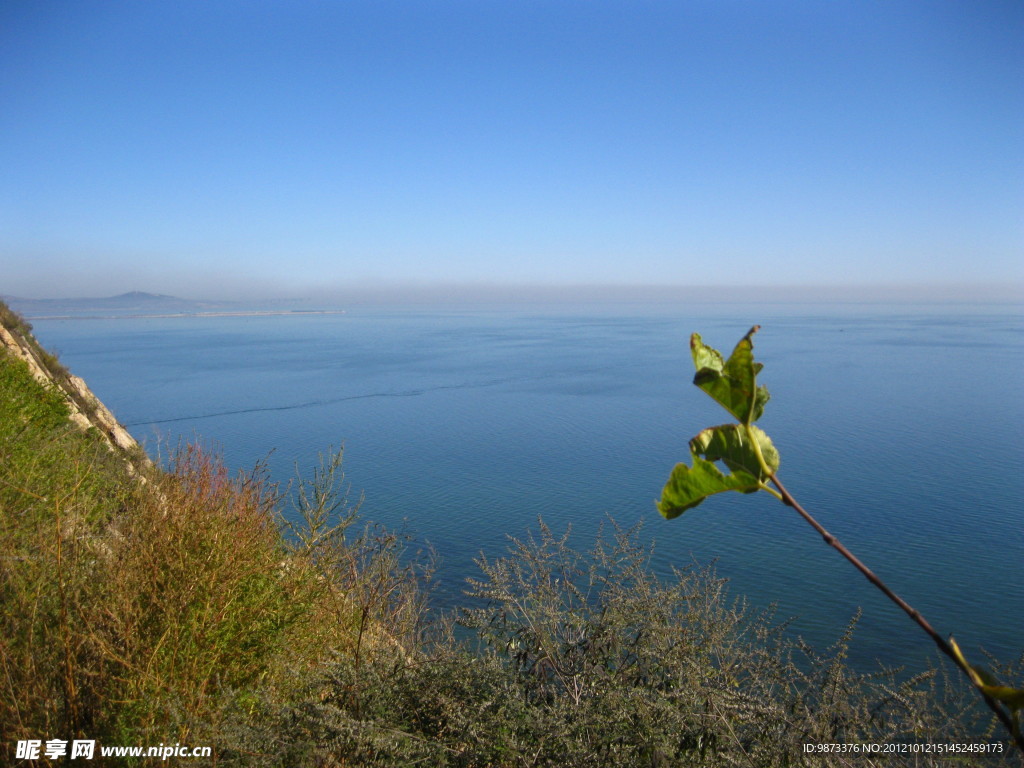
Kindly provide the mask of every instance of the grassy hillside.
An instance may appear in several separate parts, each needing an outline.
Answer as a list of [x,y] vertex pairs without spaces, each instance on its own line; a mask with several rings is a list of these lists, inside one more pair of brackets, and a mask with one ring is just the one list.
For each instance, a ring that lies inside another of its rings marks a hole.
[[[129,470],[130,456],[112,450],[96,430],[84,431],[72,424],[58,377],[49,387],[33,378],[26,363],[0,349],[0,604],[0,727],[6,752],[20,739],[91,738],[114,745],[211,740],[224,713],[261,699],[283,702],[295,687],[297,676],[334,655],[349,652],[367,617],[398,630],[401,622],[387,614],[405,609],[397,590],[376,605],[355,603],[351,580],[361,576],[355,569],[324,571],[356,554],[338,546],[342,529],[305,541],[285,541],[278,527],[281,498],[260,469],[233,479],[215,458],[196,446],[184,446],[166,469]],[[327,473],[318,489],[326,501],[340,477]],[[29,326],[3,308],[7,326],[25,335]],[[387,568],[379,574],[380,585],[390,585]],[[314,523],[318,510],[302,508]],[[47,368],[64,371],[52,357]],[[303,495],[313,505],[317,500],[308,489]]]
[[[423,597],[429,569],[404,555],[400,536],[361,524],[345,496],[339,455],[328,455],[310,478],[283,489],[270,483],[261,467],[236,478],[199,446],[184,446],[166,468],[134,469],[96,433],[72,426],[64,393],[33,378],[24,362],[0,351],[0,669],[1,762],[13,763],[16,740],[93,738],[101,745],[211,745],[220,764],[272,766],[385,765],[755,766],[851,764],[849,756],[807,757],[804,744],[842,742],[976,741],[988,717],[952,686],[938,686],[934,674],[900,682],[896,673],[857,676],[843,664],[851,629],[830,650],[816,651],[795,643],[767,616],[755,616],[729,599],[723,582],[708,571],[684,571],[667,584],[653,578],[633,534],[614,530],[584,555],[542,527],[536,540],[519,543],[500,561],[484,562],[456,631],[451,621],[424,622]],[[856,765],[968,765],[930,754],[855,758]],[[27,325],[3,307],[2,321],[28,334]],[[1015,764],[1013,756],[986,758],[985,765]]]

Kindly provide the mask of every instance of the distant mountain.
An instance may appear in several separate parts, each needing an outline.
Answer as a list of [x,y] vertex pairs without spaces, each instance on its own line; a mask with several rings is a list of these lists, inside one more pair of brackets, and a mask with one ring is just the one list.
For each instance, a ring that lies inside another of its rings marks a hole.
[[100,312],[112,312],[117,314],[140,313],[184,313],[224,308],[230,306],[230,302],[219,302],[197,301],[167,295],[133,291],[110,297],[92,297],[53,299],[30,299],[6,296],[1,297],[10,307],[29,318],[43,316],[69,314],[77,315]]
[[112,302],[158,302],[163,303],[188,301],[174,296],[159,294],[155,294],[138,291],[132,291],[102,300]]

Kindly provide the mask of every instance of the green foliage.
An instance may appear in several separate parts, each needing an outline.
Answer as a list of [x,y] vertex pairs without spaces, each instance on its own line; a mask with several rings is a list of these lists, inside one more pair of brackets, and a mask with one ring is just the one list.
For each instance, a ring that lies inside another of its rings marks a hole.
[[[1024,690],[1002,685],[980,668],[969,664],[952,638],[948,642],[941,638],[922,616],[888,588],[880,579],[804,510],[780,483],[776,475],[780,462],[778,453],[768,436],[753,424],[763,413],[769,394],[765,386],[757,384],[757,376],[764,367],[753,358],[753,336],[761,327],[755,325],[739,342],[727,361],[715,349],[704,344],[699,334],[692,334],[690,345],[696,372],[693,383],[723,407],[741,423],[706,428],[689,442],[692,466],[680,463],[672,471],[657,506],[662,516],[672,519],[697,506],[711,495],[731,490],[746,493],[765,491],[794,509],[873,584],[911,617],[936,643],[940,650],[957,664],[1007,730],[1023,755],[1024,737],[1021,732],[1019,714],[1024,705]],[[729,472],[724,474],[714,463],[722,462]]]
[[30,323],[18,313],[13,310],[4,302],[0,300],[0,324],[17,336],[24,338],[30,338],[32,327]]
[[[752,336],[760,329],[755,325],[739,342],[727,361],[715,349],[704,344],[699,334],[692,334],[690,345],[697,373],[693,382],[741,422],[713,427],[703,430],[689,442],[692,466],[681,463],[674,468],[657,504],[658,509],[665,518],[672,519],[697,506],[711,495],[728,491],[747,493],[770,489],[766,483],[779,467],[779,455],[769,437],[752,423],[761,416],[770,396],[766,387],[757,385],[756,377],[764,366],[754,361]],[[721,462],[728,471],[723,473],[714,462]]]
[[[226,765],[509,766],[833,766],[848,765],[848,755],[805,756],[805,743],[965,741],[973,724],[961,698],[937,701],[932,673],[899,683],[894,669],[858,676],[844,664],[854,624],[824,653],[789,639],[770,614],[754,614],[729,598],[724,581],[705,568],[680,571],[669,581],[656,580],[649,568],[650,549],[638,543],[637,530],[616,530],[598,538],[589,553],[576,550],[541,523],[538,537],[512,543],[506,557],[479,561],[481,577],[469,583],[476,607],[461,610],[457,627],[444,621],[413,656],[381,644],[357,663],[347,658],[330,665],[299,700],[282,707],[264,706],[227,726],[231,744],[220,756]],[[911,754],[857,757],[859,766],[944,765],[942,756]],[[997,756],[985,765],[1011,765]]]
[[723,361],[722,355],[715,349],[704,345],[699,334],[694,333],[691,338],[691,352],[697,372],[694,383],[714,399],[743,424],[751,424],[760,417],[769,398],[769,393],[765,387],[756,385],[756,377],[762,368],[762,364],[754,362],[752,337],[761,327],[755,325],[737,345],[727,361]]
[[[193,445],[179,451],[167,471],[151,470],[145,479],[93,431],[83,432],[69,423],[66,401],[59,389],[36,382],[25,363],[0,351],[0,604],[0,730],[7,739],[87,736],[111,744],[214,739],[223,712],[260,696],[285,697],[297,687],[296,674],[316,667],[334,652],[380,642],[380,615],[347,597],[356,593],[385,594],[395,603],[395,589],[363,583],[388,569],[353,540],[311,543],[314,552],[353,550],[344,577],[327,579],[315,560],[291,551],[278,529],[282,498],[262,468],[232,479],[217,458]],[[359,567],[369,561],[378,569],[368,576]],[[327,513],[349,515],[332,502]]]
[[[767,435],[757,427],[732,424],[705,429],[690,441],[692,467],[680,463],[674,468],[657,507],[666,519],[671,519],[698,505],[709,496],[730,490],[751,493],[761,490],[768,479],[768,471],[777,471],[779,464],[778,454]],[[719,460],[730,470],[726,475],[714,464]]]
[[59,428],[67,425],[69,411],[62,393],[54,387],[42,387],[37,384],[30,373],[27,363],[5,355],[0,367],[0,390],[6,393],[0,404],[0,422],[10,428],[16,425],[20,425],[27,430],[40,431]]
[[[53,397],[73,402],[80,412],[95,422],[97,404],[95,400],[82,394],[70,383],[71,374],[55,355],[41,346],[31,333],[31,324],[7,306],[4,302],[0,301],[0,324],[12,334],[22,347],[50,377],[53,383],[49,388]],[[16,397],[24,395],[28,390],[20,386],[8,390]]]
[[174,690],[173,707],[191,712],[210,712],[211,697],[224,690],[248,687],[266,675],[284,649],[289,630],[298,621],[303,602],[292,600],[297,575],[280,567],[284,554],[273,520],[275,495],[260,472],[232,481],[221,464],[194,445],[179,452],[170,471],[132,505],[130,513],[120,517],[103,538],[107,552],[94,601],[99,613],[93,619],[91,640],[109,675],[109,683],[123,703],[110,728],[128,732],[160,729],[167,718],[167,691]]
[[119,513],[133,493],[126,467],[98,436],[72,427],[63,394],[34,380],[25,363],[0,350],[0,594],[0,724],[0,731],[13,738],[16,734],[78,731],[93,721],[83,701],[90,696],[95,676],[81,674],[84,665],[89,665],[92,651],[84,637],[100,546],[97,533]]

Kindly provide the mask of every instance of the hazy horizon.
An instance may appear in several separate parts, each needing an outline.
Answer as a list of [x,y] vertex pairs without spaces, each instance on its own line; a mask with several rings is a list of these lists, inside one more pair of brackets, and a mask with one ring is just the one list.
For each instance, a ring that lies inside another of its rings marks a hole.
[[61,295],[16,293],[5,288],[0,296],[10,299],[35,302],[102,301],[137,293],[168,297],[191,302],[258,304],[262,303],[339,305],[343,304],[410,303],[579,303],[583,302],[642,303],[692,302],[697,303],[818,303],[826,302],[864,303],[1024,303],[1024,285],[987,283],[949,284],[745,285],[532,284],[464,283],[406,284],[377,282],[361,285],[322,286],[302,292],[233,292],[229,290],[169,285],[159,289],[131,287],[124,290],[111,290],[102,285],[95,286],[95,290]]

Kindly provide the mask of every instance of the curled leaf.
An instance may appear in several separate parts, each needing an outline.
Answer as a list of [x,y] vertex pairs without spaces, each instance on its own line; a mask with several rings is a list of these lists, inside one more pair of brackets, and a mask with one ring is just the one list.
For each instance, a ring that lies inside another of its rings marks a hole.
[[[741,471],[751,475],[762,481],[766,481],[769,477],[761,465],[757,452],[749,439],[747,428],[736,424],[728,424],[709,428],[702,431],[690,441],[691,452],[701,456],[710,461],[722,461],[732,472]],[[767,434],[757,426],[750,426],[750,432],[756,440],[762,456],[770,472],[776,472],[780,464],[779,455]]]
[[766,387],[756,385],[756,377],[762,368],[762,364],[754,362],[752,336],[758,331],[760,326],[755,325],[737,344],[728,360],[724,360],[721,354],[713,348],[704,344],[699,334],[695,333],[691,336],[691,352],[697,372],[693,383],[703,390],[743,424],[751,424],[760,417],[770,396]]
[[[674,468],[657,504],[659,512],[667,519],[671,519],[696,506],[709,496],[730,490],[745,493],[757,492],[767,478],[756,452],[752,446],[745,428],[735,423],[705,429],[690,441],[692,467],[680,463]],[[751,431],[769,468],[773,473],[779,466],[778,454],[767,435],[757,427],[750,427]],[[730,472],[725,475],[714,462],[722,462]]]
[[707,497],[717,493],[733,490],[749,493],[758,490],[759,484],[756,477],[741,471],[724,475],[715,464],[696,455],[691,455],[693,467],[680,463],[675,466],[657,504],[658,511],[667,519],[673,519],[687,510],[697,506]]

